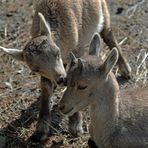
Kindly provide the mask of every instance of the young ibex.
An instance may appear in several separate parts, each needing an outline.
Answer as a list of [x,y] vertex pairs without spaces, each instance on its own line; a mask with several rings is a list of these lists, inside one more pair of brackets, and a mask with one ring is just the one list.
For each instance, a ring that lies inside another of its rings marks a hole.
[[[126,61],[120,49],[112,32],[110,24],[110,17],[107,5],[105,0],[44,0],[40,0],[36,7],[35,13],[34,15],[31,33],[32,34],[32,38],[23,50],[11,49],[7,49],[1,46],[0,48],[8,54],[19,60],[25,61],[32,71],[37,72],[41,75],[41,106],[38,124],[37,129],[37,133],[41,135],[40,139],[45,139],[49,132],[49,128],[48,123],[51,119],[50,120],[50,115],[48,102],[53,92],[55,82],[59,82],[66,77],[66,73],[63,64],[68,64],[68,56],[71,50],[79,57],[83,55],[86,51],[85,47],[89,44],[94,33],[99,32],[101,36],[111,50],[115,46],[118,50],[119,54],[119,58],[118,63],[121,73],[124,77],[129,78],[131,73],[131,70],[129,65]],[[72,117],[70,118],[70,122],[71,132],[76,134],[82,129],[79,127],[81,120],[80,121],[81,115],[77,113]]]
[[[99,40],[98,35],[95,35],[90,46],[90,55],[79,58],[78,59],[71,53],[72,60],[67,75],[67,88],[60,103],[60,109],[63,114],[70,116],[90,105],[90,115],[91,121],[89,130],[90,138],[88,143],[90,147],[107,148],[144,148],[148,147],[148,102],[147,98],[148,94],[147,90],[137,93],[136,90],[127,93],[131,96],[122,95],[119,98],[119,87],[115,75],[111,71],[118,59],[118,53],[117,49],[113,49],[110,53],[104,63],[96,56]],[[134,93],[136,92],[136,96]]]

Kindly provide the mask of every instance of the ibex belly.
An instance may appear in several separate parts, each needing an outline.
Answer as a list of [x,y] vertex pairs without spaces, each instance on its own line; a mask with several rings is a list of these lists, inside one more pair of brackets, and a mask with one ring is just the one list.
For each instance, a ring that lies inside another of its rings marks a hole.
[[102,9],[99,9],[98,14],[94,17],[90,18],[90,20],[89,24],[85,25],[84,23],[84,26],[87,26],[79,36],[79,43],[77,49],[76,49],[78,53],[76,53],[80,56],[85,55],[83,54],[88,54],[89,46],[87,45],[89,45],[92,38],[94,34],[94,33],[98,32],[99,33],[102,31],[104,23],[104,17],[102,11]]

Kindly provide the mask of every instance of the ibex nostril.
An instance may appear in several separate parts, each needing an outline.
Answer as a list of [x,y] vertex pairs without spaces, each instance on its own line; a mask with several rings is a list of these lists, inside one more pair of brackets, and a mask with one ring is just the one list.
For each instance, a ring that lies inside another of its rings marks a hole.
[[63,84],[65,87],[67,84],[67,79],[64,77],[60,77],[60,78],[57,82],[57,84]]
[[64,110],[65,109],[65,105],[63,105],[59,107],[60,111]]
[[67,78],[64,78],[63,80],[64,86],[67,86]]

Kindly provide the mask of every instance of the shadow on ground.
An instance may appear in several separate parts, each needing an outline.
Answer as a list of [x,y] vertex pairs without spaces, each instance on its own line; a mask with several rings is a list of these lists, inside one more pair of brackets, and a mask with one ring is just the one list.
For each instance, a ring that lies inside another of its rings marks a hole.
[[[7,127],[0,129],[0,148],[16,148],[20,147],[22,148],[31,147],[40,148],[45,146],[46,142],[42,143],[36,143],[32,141],[32,138],[35,133],[35,130],[33,134],[26,140],[22,139],[20,135],[21,134],[23,134],[21,130],[24,129],[24,130],[28,129],[29,131],[30,126],[35,126],[37,121],[38,112],[39,108],[39,100],[33,102],[27,109],[22,111],[20,117],[9,123]],[[64,131],[61,124],[62,118],[59,113],[57,105],[54,105],[51,113],[52,119],[51,128],[52,126],[51,132],[52,130],[52,135],[49,135],[49,138],[54,135],[58,135],[62,132],[64,132]],[[53,140],[50,147],[54,148],[59,147],[62,145],[62,141],[59,141],[57,142]]]

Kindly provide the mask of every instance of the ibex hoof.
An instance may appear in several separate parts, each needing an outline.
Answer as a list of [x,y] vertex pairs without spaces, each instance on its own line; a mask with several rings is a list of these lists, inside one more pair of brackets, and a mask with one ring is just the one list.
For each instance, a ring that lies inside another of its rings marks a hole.
[[33,134],[31,138],[32,141],[37,142],[42,142],[46,141],[48,137],[51,133],[51,131],[49,127],[50,121],[49,119],[45,118],[41,119],[39,119],[37,126],[37,128],[36,133]]
[[38,143],[42,142],[45,142],[48,138],[49,134],[45,134],[36,132],[37,133],[35,133],[30,137],[31,141],[35,142],[36,143],[40,142]]
[[93,140],[89,139],[88,142],[88,144],[89,148],[98,148],[96,144]]

